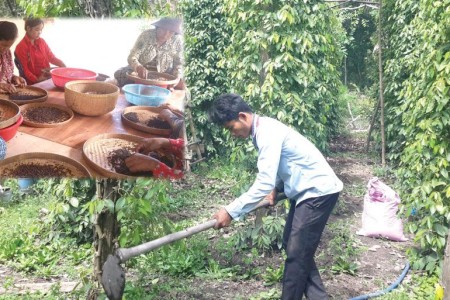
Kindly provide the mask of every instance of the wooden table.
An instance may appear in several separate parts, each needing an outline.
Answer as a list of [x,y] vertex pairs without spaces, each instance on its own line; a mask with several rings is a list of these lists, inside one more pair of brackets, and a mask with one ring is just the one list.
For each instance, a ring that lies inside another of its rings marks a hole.
[[[125,133],[145,137],[153,137],[150,133],[143,132],[129,127],[125,127],[121,120],[121,113],[125,107],[131,106],[126,100],[122,92],[119,96],[115,109],[111,112],[104,115],[91,117],[82,115],[75,113],[74,118],[68,123],[60,126],[45,128],[29,127],[25,125],[20,125],[17,135],[7,142],[7,157],[30,152],[44,152],[64,155],[82,163],[90,171],[93,176],[100,175],[87,163],[82,154],[82,148],[85,141],[92,137],[106,133]],[[54,86],[53,81],[50,79],[33,85],[48,90],[48,98],[45,102],[67,106],[64,99],[64,91]],[[184,110],[184,106],[185,90],[175,90],[169,97],[167,102],[182,111]]]

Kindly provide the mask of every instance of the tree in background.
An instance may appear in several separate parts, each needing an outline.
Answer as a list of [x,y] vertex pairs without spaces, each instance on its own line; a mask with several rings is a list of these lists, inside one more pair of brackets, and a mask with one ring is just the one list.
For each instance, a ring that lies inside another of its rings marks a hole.
[[16,17],[19,15],[20,11],[15,0],[5,0],[0,2],[0,11],[1,11],[3,16],[8,17]]
[[45,1],[35,0],[17,0],[20,12],[15,15],[31,15],[39,17],[81,17],[100,18],[123,17],[144,17],[155,16],[162,12],[165,13],[173,8],[171,1],[163,1],[131,0],[118,1],[106,0],[68,0],[64,1],[54,0]]
[[372,78],[372,74],[371,70],[376,70],[375,59],[373,59],[373,51],[376,44],[372,41],[377,28],[374,13],[377,13],[371,8],[365,7],[360,9],[350,10],[340,10],[339,15],[347,36],[347,42],[345,46],[346,54],[343,70],[344,83],[356,85],[360,90],[371,86],[378,80],[376,78]]

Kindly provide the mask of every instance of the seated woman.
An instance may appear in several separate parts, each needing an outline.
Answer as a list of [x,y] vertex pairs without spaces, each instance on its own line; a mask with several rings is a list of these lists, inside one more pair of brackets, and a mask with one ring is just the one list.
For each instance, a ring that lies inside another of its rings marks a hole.
[[10,48],[14,43],[17,38],[18,34],[18,28],[14,23],[6,21],[0,21],[0,92],[3,91],[3,92],[12,93],[16,92],[16,86],[22,87],[26,85],[25,79],[19,76],[13,75],[14,69],[14,65]]
[[[115,72],[114,76],[121,88],[124,84],[135,83],[126,77],[126,72],[136,72],[140,78],[146,78],[148,70],[161,72],[170,74],[178,78],[182,78],[183,55],[183,46],[181,32],[181,20],[176,18],[163,18],[152,24],[156,28],[147,30],[141,33],[136,42],[128,57],[129,66],[122,68]],[[179,88],[184,84],[180,81]]]
[[16,47],[15,54],[23,70],[24,76],[28,84],[32,84],[46,80],[51,78],[50,72],[50,63],[59,67],[65,67],[64,62],[55,56],[43,38],[40,37],[44,26],[43,20],[38,18],[30,18],[25,20],[25,26],[26,34]]

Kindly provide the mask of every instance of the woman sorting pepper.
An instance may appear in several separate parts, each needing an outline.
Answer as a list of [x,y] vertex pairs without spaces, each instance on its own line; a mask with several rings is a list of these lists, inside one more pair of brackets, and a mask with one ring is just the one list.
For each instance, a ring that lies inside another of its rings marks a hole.
[[14,43],[17,38],[18,34],[18,28],[14,23],[6,21],[0,21],[0,91],[8,93],[12,93],[16,92],[16,86],[21,87],[26,85],[25,79],[19,76],[13,74],[14,72],[14,64],[10,48]]
[[[141,33],[136,42],[128,57],[128,62],[129,66],[122,68],[115,72],[114,76],[120,86],[134,82],[128,79],[126,75],[128,73],[134,72],[141,78],[146,79],[148,70],[155,71],[169,74],[182,79],[183,53],[183,49],[181,33],[181,20],[176,18],[163,18],[151,24],[156,28],[149,29]],[[180,88],[183,85],[180,79]]]
[[36,18],[30,18],[25,20],[25,28],[26,34],[16,47],[15,55],[23,71],[23,74],[28,84],[32,84],[46,80],[51,78],[50,69],[50,64],[60,67],[66,67],[65,63],[60,59],[55,56],[44,39],[40,37],[44,27],[44,23],[42,19]]

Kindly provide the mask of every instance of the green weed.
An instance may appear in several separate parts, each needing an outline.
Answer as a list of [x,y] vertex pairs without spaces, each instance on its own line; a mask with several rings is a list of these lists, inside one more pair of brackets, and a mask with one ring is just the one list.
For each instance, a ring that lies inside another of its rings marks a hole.
[[284,272],[284,264],[281,264],[278,268],[274,268],[268,267],[262,277],[264,281],[264,285],[267,286],[271,286],[282,281]]
[[238,249],[242,249],[251,248],[255,247],[261,251],[268,251],[274,249],[281,249],[282,243],[283,232],[285,223],[285,218],[280,216],[267,216],[262,218],[262,224],[257,224],[252,226],[248,225],[245,230],[241,230],[232,237],[232,241]]
[[349,224],[344,221],[340,221],[329,225],[329,230],[333,233],[333,238],[329,241],[328,248],[328,253],[333,259],[333,263],[331,269],[332,273],[337,274],[342,273],[346,273],[351,275],[355,275],[358,269],[358,266],[355,261],[363,249],[357,245],[354,235],[350,230]]

